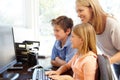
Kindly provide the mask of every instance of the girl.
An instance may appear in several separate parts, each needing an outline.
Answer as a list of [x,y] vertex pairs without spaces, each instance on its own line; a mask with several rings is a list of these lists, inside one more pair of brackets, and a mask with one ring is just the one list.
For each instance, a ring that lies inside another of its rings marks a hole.
[[[72,47],[78,49],[78,51],[70,61],[66,64],[62,66],[56,71],[50,71],[46,72],[46,76],[47,75],[51,78],[57,80],[96,80],[97,75],[96,77],[98,67],[97,62],[97,58],[96,43],[96,39],[95,32],[92,26],[88,23],[82,23],[84,24],[79,24],[77,25],[73,28],[71,41],[72,43]],[[59,75],[70,69],[72,68],[73,72],[73,77],[66,75]]]

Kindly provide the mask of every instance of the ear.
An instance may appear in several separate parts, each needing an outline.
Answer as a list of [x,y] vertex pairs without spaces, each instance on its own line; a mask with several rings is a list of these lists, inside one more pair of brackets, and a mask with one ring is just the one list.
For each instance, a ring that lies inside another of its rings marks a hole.
[[93,9],[90,7],[89,6],[89,10],[92,14],[93,13]]
[[81,37],[80,40],[82,44],[84,41]]
[[66,33],[67,35],[70,34],[71,30],[70,28],[68,29],[67,29]]

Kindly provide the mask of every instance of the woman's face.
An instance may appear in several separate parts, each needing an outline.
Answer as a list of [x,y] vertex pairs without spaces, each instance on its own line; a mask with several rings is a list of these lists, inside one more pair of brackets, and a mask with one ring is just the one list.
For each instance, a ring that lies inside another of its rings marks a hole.
[[78,4],[76,4],[76,9],[78,16],[79,18],[80,16],[81,21],[84,23],[91,22],[92,16],[92,9],[89,7],[82,6]]
[[72,46],[72,48],[81,49],[81,48],[83,44],[83,40],[75,34],[74,33],[73,31],[72,34],[71,40]]

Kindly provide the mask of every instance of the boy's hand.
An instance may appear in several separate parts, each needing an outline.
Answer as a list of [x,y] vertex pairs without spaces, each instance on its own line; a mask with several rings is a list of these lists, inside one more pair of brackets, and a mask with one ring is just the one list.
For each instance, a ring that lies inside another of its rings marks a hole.
[[58,61],[62,60],[58,57],[56,57],[55,60],[56,62],[60,62]]

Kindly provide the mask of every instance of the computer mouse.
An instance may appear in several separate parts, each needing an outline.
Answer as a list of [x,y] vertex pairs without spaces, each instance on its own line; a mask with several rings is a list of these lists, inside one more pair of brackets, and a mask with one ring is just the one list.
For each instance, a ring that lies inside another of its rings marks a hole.
[[28,70],[26,71],[30,72],[36,68],[43,68],[43,67],[39,65],[35,65],[35,66],[28,68]]
[[36,65],[32,68],[44,68],[40,65]]

